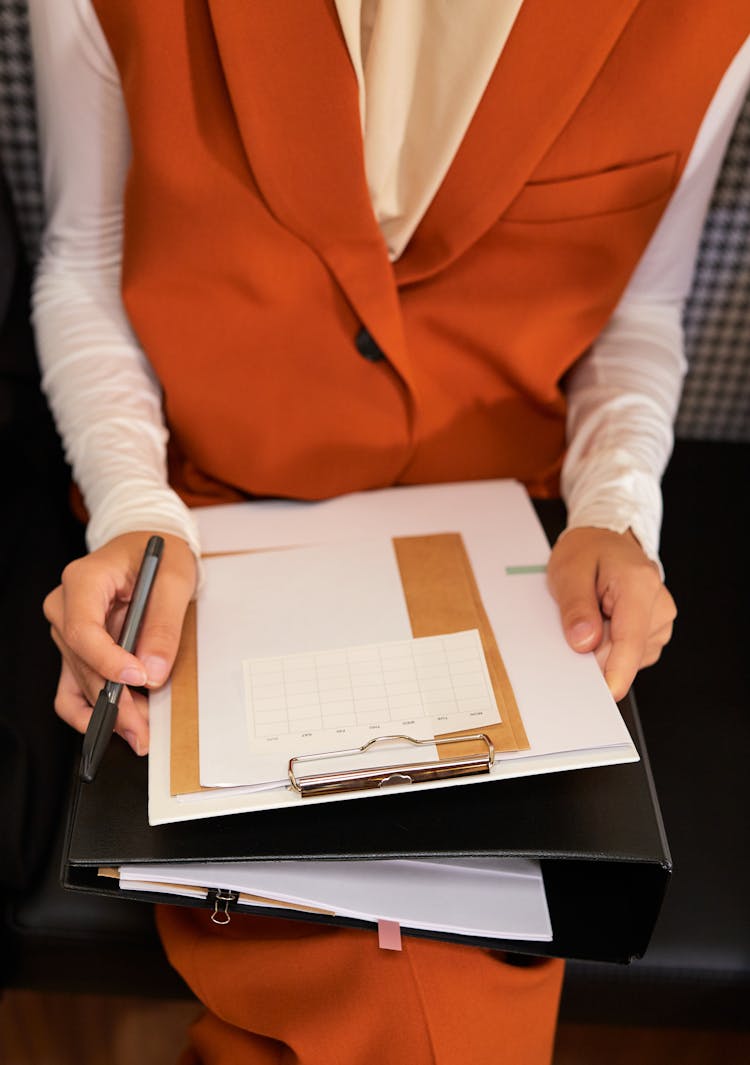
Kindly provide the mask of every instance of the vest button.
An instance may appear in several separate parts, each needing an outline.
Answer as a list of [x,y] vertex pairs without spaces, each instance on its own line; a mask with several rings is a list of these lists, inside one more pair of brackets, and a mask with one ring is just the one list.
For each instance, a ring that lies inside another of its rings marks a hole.
[[374,362],[380,361],[385,358],[385,354],[365,327],[362,327],[357,334],[355,340],[355,345],[358,351],[363,357],[369,361]]

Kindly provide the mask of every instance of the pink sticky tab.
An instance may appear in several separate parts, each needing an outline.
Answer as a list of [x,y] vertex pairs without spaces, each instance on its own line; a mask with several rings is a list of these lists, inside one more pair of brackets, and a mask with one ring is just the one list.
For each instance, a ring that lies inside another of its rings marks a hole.
[[400,926],[398,922],[386,920],[378,920],[378,936],[379,946],[381,949],[401,951],[402,949]]

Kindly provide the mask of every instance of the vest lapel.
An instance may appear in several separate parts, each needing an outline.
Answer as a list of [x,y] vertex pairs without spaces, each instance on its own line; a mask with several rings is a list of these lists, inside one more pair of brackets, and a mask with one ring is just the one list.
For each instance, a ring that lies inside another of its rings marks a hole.
[[484,95],[446,177],[395,270],[398,283],[408,283],[429,276],[450,263],[487,231],[513,200],[537,164],[576,109],[638,5],[639,0],[569,0],[565,3],[552,3],[548,0],[525,0]]
[[260,191],[273,214],[321,255],[356,312],[408,382],[411,377],[395,283],[409,283],[436,273],[480,238],[510,204],[576,108],[639,4],[639,0],[572,0],[560,5],[544,0],[525,0],[500,60],[448,174],[394,272],[372,210],[366,182],[356,80],[332,0],[314,4],[283,0],[255,0],[238,5],[234,0],[207,0],[221,61],[245,151]]
[[405,378],[409,377],[395,280],[383,239],[373,213],[366,182],[356,79],[332,0],[300,3],[296,0],[255,0],[238,4],[235,0],[207,0],[217,45],[239,130],[253,175],[268,206],[277,219],[311,246],[327,264],[365,325]]

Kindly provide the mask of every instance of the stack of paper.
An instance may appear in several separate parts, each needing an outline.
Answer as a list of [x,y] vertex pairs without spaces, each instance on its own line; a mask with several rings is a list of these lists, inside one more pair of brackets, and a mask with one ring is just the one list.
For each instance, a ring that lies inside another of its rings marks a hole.
[[454,935],[550,942],[552,934],[539,863],[522,859],[479,858],[475,859],[429,859],[409,860],[355,861],[299,861],[177,865],[127,865],[118,870],[121,888],[205,898],[209,889],[237,892],[239,904],[313,912],[370,921],[390,921],[408,929],[437,931]]

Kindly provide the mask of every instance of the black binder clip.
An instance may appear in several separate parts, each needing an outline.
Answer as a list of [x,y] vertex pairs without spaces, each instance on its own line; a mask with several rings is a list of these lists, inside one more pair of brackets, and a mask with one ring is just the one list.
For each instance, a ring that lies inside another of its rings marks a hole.
[[[352,791],[382,788],[489,772],[495,761],[495,749],[490,737],[483,732],[469,735],[431,739],[416,739],[403,735],[377,737],[358,748],[296,756],[289,760],[288,771],[291,787],[303,798]],[[441,746],[453,744],[479,742],[486,748],[480,755],[465,755],[428,762],[415,762],[371,768],[312,774],[302,777],[297,775],[296,768],[299,763],[361,755],[375,745],[390,742],[400,741],[417,746]]]

